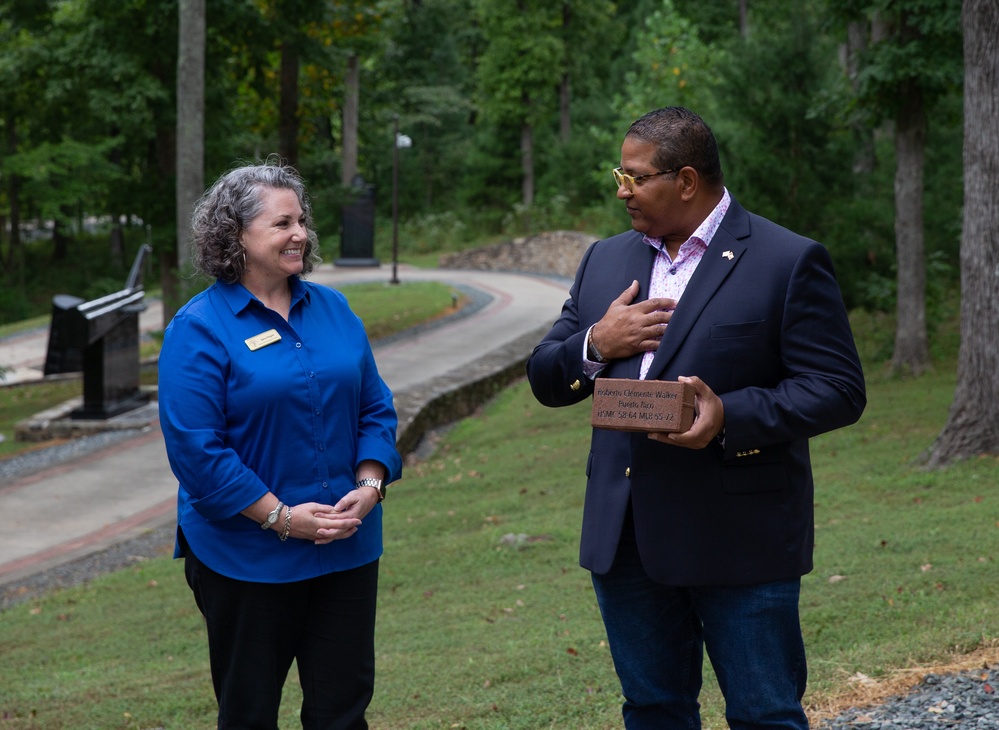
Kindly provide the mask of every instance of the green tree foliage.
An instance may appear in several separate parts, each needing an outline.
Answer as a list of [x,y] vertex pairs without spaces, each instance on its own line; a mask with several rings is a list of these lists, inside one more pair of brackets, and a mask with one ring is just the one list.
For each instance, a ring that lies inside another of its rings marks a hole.
[[[742,18],[739,0],[560,0],[213,0],[207,4],[204,178],[208,183],[233,164],[281,151],[294,155],[311,189],[326,259],[336,258],[337,230],[346,192],[340,184],[350,140],[343,123],[348,59],[358,60],[357,170],[374,188],[379,219],[390,214],[394,118],[414,145],[400,152],[399,215],[419,235],[420,250],[455,247],[454,237],[522,234],[540,227],[574,227],[607,234],[628,227],[607,172],[618,161],[621,138],[631,121],[653,107],[681,103],[701,113],[718,134],[729,188],[745,205],[826,243],[831,248],[849,305],[890,311],[895,307],[894,150],[884,120],[894,119],[899,77],[918,78],[928,111],[925,166],[927,254],[936,272],[927,291],[931,303],[954,286],[961,199],[959,54],[952,0],[752,0]],[[24,267],[62,252],[70,265],[82,256],[80,221],[101,221],[100,235],[125,265],[150,233],[160,267],[167,271],[176,261],[175,209],[177,0],[0,0],[0,82],[5,91],[0,117],[0,250],[4,293],[34,281]],[[915,35],[871,33],[902,14]],[[867,44],[852,54],[843,50],[858,23],[866,29]],[[0,296],[0,318],[12,317],[11,299]],[[40,229],[57,241],[24,242]]]
[[844,148],[847,142],[829,117],[813,113],[816,93],[831,84],[837,72],[833,40],[823,35],[813,7],[803,2],[798,7],[754,20],[754,28],[765,19],[767,33],[753,32],[747,40],[734,39],[722,61],[717,131],[724,153],[729,180],[743,203],[784,225],[821,240],[827,201],[837,198],[850,183],[850,159]]
[[684,106],[696,110],[707,119],[711,119],[718,84],[720,67],[725,63],[726,52],[720,45],[713,46],[701,40],[699,29],[691,20],[678,12],[672,0],[662,0],[643,20],[634,35],[630,50],[633,66],[624,76],[625,83],[615,93],[615,105],[624,123],[632,121],[651,109],[666,106]]
[[[121,218],[127,217],[138,222],[162,221],[173,214],[171,180],[160,173],[173,167],[165,153],[173,134],[172,72],[148,51],[162,40],[175,43],[176,30],[161,24],[171,14],[137,3],[101,4],[70,0],[57,3],[37,3],[33,15],[19,16],[15,2],[8,17],[19,24],[15,46],[22,52],[12,64],[8,98],[12,100],[4,119],[7,143],[0,173],[16,193],[8,196],[6,207],[18,229],[9,235],[8,260],[11,264],[7,279],[27,283],[59,279],[31,262],[51,260],[82,273],[88,269],[89,250],[79,245],[79,237],[96,223],[111,231],[109,254],[100,275],[103,281],[122,282],[135,249],[144,237],[144,232],[133,236],[131,254],[124,251]],[[34,249],[29,256],[20,257],[21,234],[51,228],[53,246],[43,254],[34,236],[26,244]],[[162,229],[169,235],[173,222]]]
[[[56,258],[72,256],[70,223],[83,217],[140,214],[147,221],[172,221],[172,189],[161,173],[169,173],[171,165],[159,166],[156,151],[172,138],[173,123],[171,45],[176,46],[176,27],[164,23],[171,11],[137,2],[107,3],[71,0],[46,6],[51,12],[39,12],[19,30],[21,57],[17,70],[21,72],[10,87],[15,101],[6,118],[7,132],[17,131],[9,144],[2,171],[23,181],[19,191],[21,208],[32,210],[35,219],[56,223]],[[148,50],[166,45],[168,64]]]
[[553,112],[552,95],[564,63],[565,48],[559,40],[561,17],[558,4],[541,0],[475,0],[474,9],[485,40],[485,46],[477,67],[479,91],[476,102],[485,119],[496,124],[519,126],[523,122],[536,126],[550,119]]
[[[537,155],[537,199],[542,201],[539,207],[553,209],[562,203],[576,209],[596,204],[608,199],[608,167],[618,156],[619,139],[609,149],[597,143],[596,135],[612,133],[618,124],[613,102],[614,77],[611,71],[615,58],[623,49],[624,32],[613,4],[599,0],[563,0],[560,39],[564,48],[562,75],[559,91],[566,94],[568,118],[559,117],[558,123],[535,128]],[[588,176],[579,171],[593,171]]]
[[34,202],[36,214],[45,220],[57,221],[63,227],[70,228],[76,224],[81,211],[93,210],[102,205],[112,189],[121,182],[120,169],[110,163],[109,156],[117,141],[107,138],[96,143],[85,143],[67,137],[56,143],[43,142],[37,146],[9,156],[5,164],[5,172],[21,179],[20,192],[25,198]]
[[864,55],[860,77],[860,90],[855,103],[871,110],[875,117],[890,119],[907,101],[898,94],[900,84],[916,83],[928,106],[960,85],[961,61],[960,0],[830,0],[830,6],[834,11],[839,10],[839,17],[848,19],[865,18],[882,27]]
[[477,69],[479,91],[476,102],[484,121],[500,129],[513,130],[519,139],[520,157],[521,201],[528,206],[533,203],[535,188],[535,167],[534,163],[535,129],[551,120],[555,110],[553,95],[561,77],[566,49],[558,34],[563,21],[558,5],[544,0],[476,0],[474,8],[486,42]]
[[400,133],[412,139],[412,147],[400,152],[401,184],[400,210],[403,217],[425,217],[456,203],[456,181],[466,179],[474,107],[472,101],[474,70],[471,60],[482,38],[471,22],[471,0],[426,0],[418,3],[407,3],[403,11],[386,17],[385,27],[393,41],[384,45],[380,56],[374,58],[366,97],[378,113],[366,115],[372,128],[369,167],[380,187],[387,189],[391,174],[394,115],[399,114]]

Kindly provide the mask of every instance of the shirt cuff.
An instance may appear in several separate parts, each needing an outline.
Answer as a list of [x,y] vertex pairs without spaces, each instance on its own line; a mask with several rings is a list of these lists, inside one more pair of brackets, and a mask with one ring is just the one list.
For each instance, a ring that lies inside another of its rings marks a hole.
[[585,376],[591,380],[595,379],[602,371],[606,366],[607,363],[602,363],[594,361],[588,359],[587,346],[590,336],[590,331],[593,327],[592,325],[587,331],[587,335],[583,338],[582,353],[583,371]]

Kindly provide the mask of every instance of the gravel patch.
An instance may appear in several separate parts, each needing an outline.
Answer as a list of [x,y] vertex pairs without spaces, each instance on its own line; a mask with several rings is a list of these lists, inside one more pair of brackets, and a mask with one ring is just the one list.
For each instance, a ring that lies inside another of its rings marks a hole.
[[822,721],[818,730],[838,730],[846,728],[855,728],[863,730],[926,730],[940,728],[952,730],[999,730],[999,668],[987,668],[947,675],[930,674],[907,695],[893,697],[876,707],[860,709],[852,708],[835,719]]
[[66,461],[84,456],[98,451],[131,438],[141,433],[141,429],[122,429],[105,431],[78,437],[59,444],[31,450],[0,460],[0,481],[30,474]]

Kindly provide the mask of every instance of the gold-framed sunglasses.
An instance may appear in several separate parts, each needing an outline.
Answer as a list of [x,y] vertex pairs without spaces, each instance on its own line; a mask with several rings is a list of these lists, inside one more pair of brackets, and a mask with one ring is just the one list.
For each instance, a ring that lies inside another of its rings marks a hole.
[[624,186],[628,191],[633,193],[636,185],[650,178],[666,174],[677,172],[682,169],[683,166],[642,175],[634,176],[624,173],[622,168],[614,168],[612,172],[615,182],[618,187]]

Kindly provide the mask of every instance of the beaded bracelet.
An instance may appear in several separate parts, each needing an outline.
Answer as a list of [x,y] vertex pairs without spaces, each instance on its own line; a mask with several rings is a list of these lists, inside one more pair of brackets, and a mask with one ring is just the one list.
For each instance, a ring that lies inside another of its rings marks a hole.
[[292,507],[289,506],[286,513],[283,531],[279,537],[281,541],[286,541],[289,536],[291,527]]

